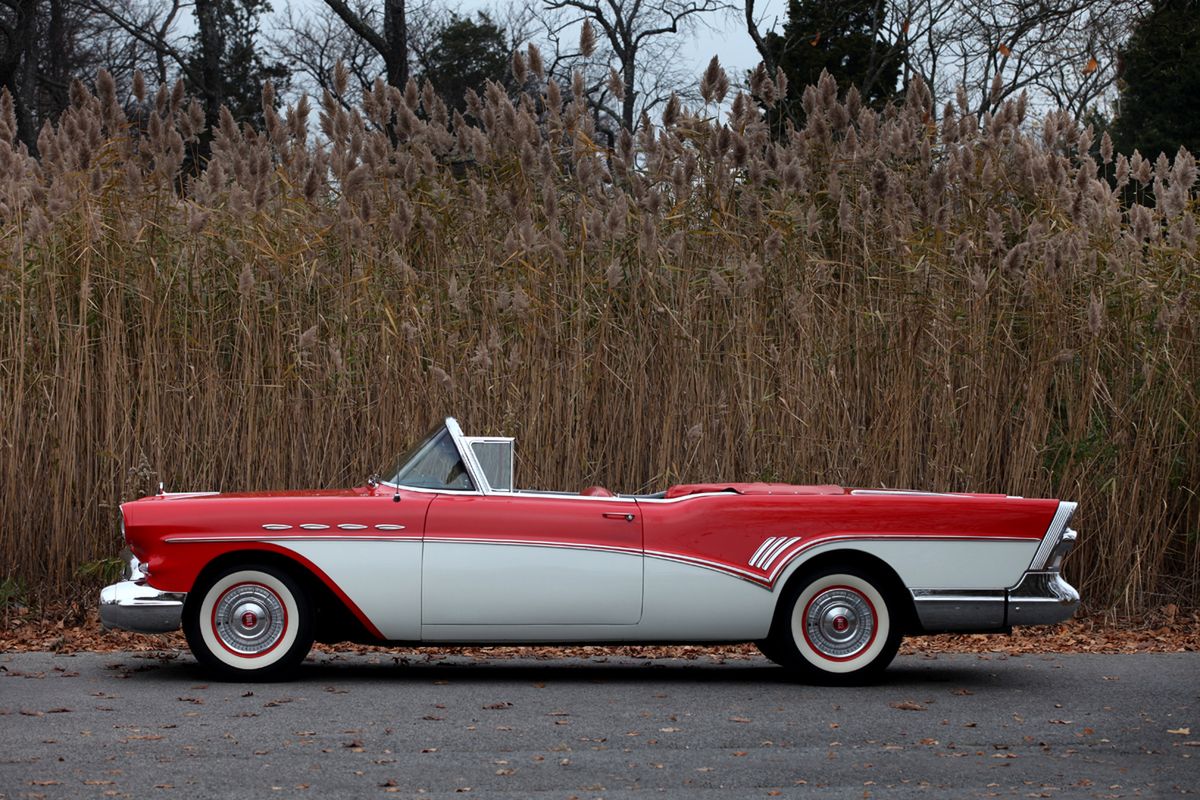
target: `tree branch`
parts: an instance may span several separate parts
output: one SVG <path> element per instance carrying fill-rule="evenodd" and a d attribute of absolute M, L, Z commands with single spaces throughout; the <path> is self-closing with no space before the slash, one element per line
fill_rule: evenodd
<path fill-rule="evenodd" d="M 380 55 L 386 59 L 389 53 L 389 47 L 383 36 L 369 26 L 352 10 L 341 0 L 324 0 L 325 4 L 353 31 L 372 46 Z"/>

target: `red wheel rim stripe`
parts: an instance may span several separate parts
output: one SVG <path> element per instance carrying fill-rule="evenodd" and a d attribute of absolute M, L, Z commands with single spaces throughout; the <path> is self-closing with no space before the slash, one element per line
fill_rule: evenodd
<path fill-rule="evenodd" d="M 254 659 L 259 658 L 273 651 L 282 642 L 286 635 L 289 623 L 286 604 L 281 596 L 270 587 L 256 582 L 242 582 L 229 587 L 214 601 L 210 622 L 211 629 L 214 636 L 224 649 L 236 657 L 247 659 Z M 217 610 L 223 598 L 232 591 L 245 586 L 250 586 L 260 588 L 275 597 L 278 601 L 283 613 L 283 626 L 278 639 L 269 648 L 253 654 L 247 654 L 234 650 L 227 645 L 217 628 L 216 620 Z"/>
<path fill-rule="evenodd" d="M 815 592 L 806 604 L 802 618 L 802 627 L 804 638 L 810 649 L 823 659 L 835 662 L 847 662 L 858 658 L 872 646 L 878 632 L 878 615 L 874 606 L 869 597 L 859 590 L 853 587 L 844 585 L 835 585 L 822 588 Z M 816 647 L 809 636 L 807 620 L 809 611 L 814 601 L 822 594 L 837 589 L 842 589 L 853 593 L 861 598 L 869 608 L 872 620 L 872 630 L 868 641 L 856 652 L 850 655 L 841 657 L 829 656 Z"/>

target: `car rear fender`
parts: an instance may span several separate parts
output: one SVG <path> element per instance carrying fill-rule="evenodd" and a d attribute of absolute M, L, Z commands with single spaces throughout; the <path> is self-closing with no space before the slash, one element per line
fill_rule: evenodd
<path fill-rule="evenodd" d="M 802 554 L 788 563 L 776 584 L 776 602 L 772 630 L 779 623 L 781 611 L 788 605 L 781 601 L 788 597 L 793 584 L 804 582 L 808 574 L 829 567 L 856 567 L 867 572 L 880 582 L 879 589 L 899 606 L 894 610 L 901 621 L 901 628 L 907 633 L 919 628 L 911 595 L 895 570 L 887 562 L 875 555 L 852 547 L 840 546 L 814 555 Z"/>

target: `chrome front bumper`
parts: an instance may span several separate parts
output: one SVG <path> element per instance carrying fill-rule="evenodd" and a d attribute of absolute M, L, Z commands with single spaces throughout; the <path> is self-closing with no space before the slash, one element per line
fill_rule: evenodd
<path fill-rule="evenodd" d="M 100 593 L 99 612 L 102 625 L 105 629 L 119 628 L 138 632 L 157 633 L 173 631 L 181 627 L 182 611 L 186 593 L 160 591 L 146 584 L 149 574 L 145 566 L 128 550 L 123 550 L 120 557 L 125 561 L 123 576 L 126 580 L 106 587 Z"/>
<path fill-rule="evenodd" d="M 101 591 L 99 609 L 101 622 L 106 629 L 117 628 L 146 633 L 168 632 L 180 628 L 184 602 L 186 593 L 165 592 L 131 581 L 123 581 L 106 587 Z"/>
<path fill-rule="evenodd" d="M 145 584 L 150 575 L 145 565 L 127 549 L 119 555 L 125 563 L 121 582 L 105 587 L 100 593 L 99 612 L 102 625 L 107 629 L 117 628 L 146 633 L 157 633 L 173 631 L 181 627 L 182 609 L 187 594 L 161 591 Z"/>

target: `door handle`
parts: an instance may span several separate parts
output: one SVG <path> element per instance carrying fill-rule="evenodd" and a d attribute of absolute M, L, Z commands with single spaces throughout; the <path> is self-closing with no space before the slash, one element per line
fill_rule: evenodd
<path fill-rule="evenodd" d="M 635 515 L 631 513 L 615 512 L 603 512 L 603 516 L 608 519 L 622 519 L 628 522 L 632 522 L 635 518 Z"/>

